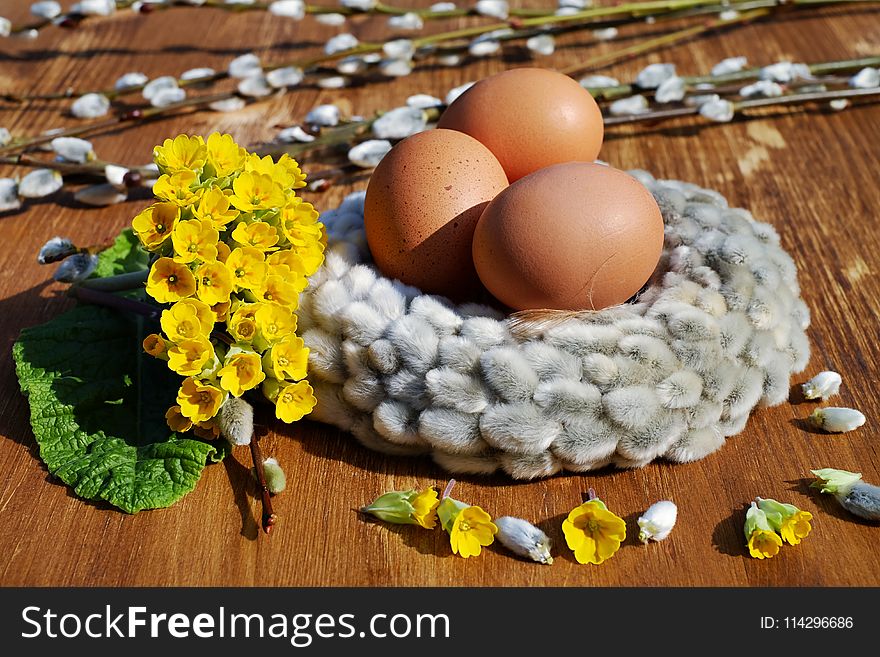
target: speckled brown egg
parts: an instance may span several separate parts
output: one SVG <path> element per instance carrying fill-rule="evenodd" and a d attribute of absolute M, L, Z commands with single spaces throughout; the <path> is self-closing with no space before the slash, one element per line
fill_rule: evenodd
<path fill-rule="evenodd" d="M 511 182 L 546 166 L 569 161 L 593 161 L 598 155 L 602 144 L 604 128 L 601 112 L 591 94 L 571 78 L 558 72 L 534 68 L 519 68 L 506 71 L 481 80 L 456 99 L 441 115 L 437 127 L 457 130 L 467 133 L 485 145 L 498 158 Z"/>
<path fill-rule="evenodd" d="M 377 266 L 387 276 L 417 287 L 423 291 L 461 299 L 470 297 L 479 287 L 471 253 L 474 228 L 485 207 L 508 183 L 503 169 L 491 152 L 474 138 L 457 131 L 434 129 L 414 135 L 398 143 L 381 161 L 371 176 L 365 197 L 364 216 L 367 241 Z"/>
<path fill-rule="evenodd" d="M 633 177 L 617 169 L 592 163 L 572 162 L 547 167 L 518 180 L 497 196 L 483 212 L 474 234 L 473 257 L 480 280 L 499 300 L 515 309 L 600 309 L 627 301 L 647 282 L 657 265 L 662 251 L 664 226 L 659 207 L 650 192 Z"/>

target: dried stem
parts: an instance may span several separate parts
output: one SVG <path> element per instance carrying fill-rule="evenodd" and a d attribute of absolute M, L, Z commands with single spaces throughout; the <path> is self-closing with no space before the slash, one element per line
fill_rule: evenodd
<path fill-rule="evenodd" d="M 261 525 L 264 532 L 268 535 L 277 521 L 277 515 L 274 513 L 271 500 L 271 495 L 266 481 L 263 463 L 263 457 L 259 445 L 259 439 L 255 432 L 250 442 L 250 449 L 262 502 L 262 514 Z"/>

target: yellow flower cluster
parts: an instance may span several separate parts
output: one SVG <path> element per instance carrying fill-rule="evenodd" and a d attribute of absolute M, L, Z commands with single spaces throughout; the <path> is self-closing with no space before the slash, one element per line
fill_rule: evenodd
<path fill-rule="evenodd" d="M 789 504 L 784 504 L 772 499 L 758 498 L 751 504 L 746 516 L 744 530 L 750 555 L 755 558 L 762 559 L 775 557 L 784 542 L 794 545 L 799 544 L 811 531 L 812 514 Z"/>
<path fill-rule="evenodd" d="M 246 152 L 230 135 L 215 133 L 207 137 L 180 135 L 154 148 L 154 159 L 162 174 L 152 189 L 158 201 L 133 218 L 133 228 L 144 247 L 154 255 L 146 286 L 147 293 L 159 303 L 171 305 L 161 315 L 162 334 L 149 335 L 144 342 L 145 352 L 167 361 L 169 368 L 184 377 L 176 402 L 165 417 L 175 432 L 193 428 L 217 435 L 213 420 L 229 395 L 237 397 L 260 386 L 264 395 L 275 404 L 277 417 L 290 424 L 310 412 L 316 402 L 306 378 L 308 350 L 296 334 L 298 297 L 322 262 L 326 238 L 316 210 L 294 192 L 305 185 L 305 177 L 296 161 L 284 154 L 278 161 Z"/>

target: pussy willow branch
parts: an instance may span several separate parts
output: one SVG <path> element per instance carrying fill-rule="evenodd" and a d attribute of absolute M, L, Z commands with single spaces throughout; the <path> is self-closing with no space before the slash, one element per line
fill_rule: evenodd
<path fill-rule="evenodd" d="M 200 108 L 220 100 L 225 100 L 237 94 L 227 92 L 191 98 L 162 107 L 148 107 L 132 109 L 110 118 L 70 127 L 22 139 L 13 139 L 7 146 L 0 148 L 0 155 L 28 149 L 47 143 L 58 137 L 77 137 L 125 123 L 143 122 L 158 118 L 165 118 L 176 115 L 187 110 Z"/>
<path fill-rule="evenodd" d="M 768 8 L 758 9 L 743 13 L 731 18 L 719 18 L 707 21 L 703 24 L 687 28 L 651 39 L 641 41 L 631 46 L 595 56 L 575 65 L 561 69 L 560 72 L 572 76 L 600 68 L 610 64 L 626 60 L 642 54 L 682 42 L 711 31 L 743 25 L 773 15 L 777 12 L 787 10 L 778 8 L 772 9 Z"/>
<path fill-rule="evenodd" d="M 768 107 L 807 104 L 817 102 L 856 98 L 880 98 L 880 88 L 852 89 L 833 91 L 799 93 L 770 98 L 750 99 L 733 102 L 734 112 L 750 109 Z M 604 120 L 606 126 L 658 121 L 695 115 L 699 114 L 699 107 L 684 107 L 665 110 L 658 110 L 625 116 L 609 117 Z M 709 124 L 714 122 L 710 119 L 705 119 Z"/>
<path fill-rule="evenodd" d="M 353 9 L 340 6 L 323 6 L 306 4 L 304 10 L 306 14 L 318 15 L 325 14 L 339 14 L 350 17 L 376 15 L 399 15 L 414 13 L 424 20 L 438 20 L 459 17 L 484 17 L 472 7 L 462 7 L 447 11 L 434 11 L 429 8 L 400 7 L 378 3 L 374 8 L 366 10 Z M 11 34 L 20 34 L 34 29 L 38 30 L 53 24 L 68 28 L 75 27 L 86 20 L 94 21 L 111 17 L 85 15 L 72 12 L 66 12 L 53 19 L 40 19 L 29 23 L 12 26 Z M 219 9 L 234 13 L 241 13 L 268 10 L 271 2 L 256 2 L 250 5 L 238 4 L 228 4 L 223 0 L 207 0 L 200 7 Z M 554 15 L 557 7 L 533 8 L 524 8 L 510 7 L 507 13 L 513 17 L 541 17 Z M 172 1 L 161 4 L 143 4 L 140 13 L 150 13 L 177 8 L 200 8 L 185 2 L 176 2 Z M 136 0 L 116 0 L 116 9 L 126 9 L 132 6 Z"/>
<path fill-rule="evenodd" d="M 313 142 L 286 145 L 270 144 L 255 150 L 260 154 L 278 156 L 285 152 L 294 157 L 355 142 L 366 135 L 383 112 L 377 112 L 374 116 L 360 121 L 347 122 L 332 128 L 325 128 Z M 81 164 L 68 163 L 42 159 L 24 154 L 0 156 L 0 164 L 56 170 L 63 174 L 89 176 L 103 181 L 105 167 L 109 162 L 97 160 Z M 762 69 L 757 67 L 734 73 L 714 76 L 684 76 L 688 89 L 698 94 L 714 93 L 735 95 L 740 87 L 731 82 L 744 82 L 758 78 Z M 622 117 L 607 117 L 604 124 L 608 127 L 623 124 L 658 121 L 697 114 L 698 109 L 690 107 L 675 107 Z M 880 56 L 865 58 L 812 63 L 807 65 L 813 75 L 851 72 L 869 66 L 880 66 Z M 630 83 L 614 87 L 589 89 L 598 100 L 608 100 L 640 92 L 649 95 L 653 90 L 642 90 Z M 815 101 L 815 93 L 795 94 L 762 100 L 759 106 L 756 100 L 739 102 L 741 108 Z M 824 92 L 827 99 L 869 97 L 878 94 L 880 90 L 841 90 Z M 818 84 L 844 84 L 848 78 L 840 76 L 795 81 L 789 84 L 789 88 Z M 351 166 L 314 173 L 313 180 L 326 179 L 331 181 L 352 173 Z M 427 122 L 437 121 L 445 106 L 424 109 Z M 718 83 L 713 89 L 694 89 L 695 84 Z M 126 167 L 148 178 L 151 172 L 138 167 Z"/>
<path fill-rule="evenodd" d="M 703 93 L 710 91 L 719 92 L 721 86 L 739 82 L 745 82 L 758 79 L 761 74 L 762 67 L 755 67 L 736 72 L 714 76 L 709 75 L 695 76 L 681 76 L 688 90 Z M 880 66 L 880 56 L 830 61 L 807 64 L 811 74 L 819 76 L 834 73 L 850 72 L 859 70 L 863 68 Z M 608 100 L 646 92 L 633 83 L 628 83 L 610 87 L 588 88 L 596 100 Z M 696 86 L 702 84 L 713 84 L 716 88 L 697 90 Z"/>
<path fill-rule="evenodd" d="M 79 136 L 118 125 L 124 121 L 146 120 L 171 115 L 182 109 L 199 109 L 215 101 L 228 99 L 237 95 L 234 91 L 207 96 L 192 98 L 161 108 L 148 107 L 132 110 L 112 118 L 68 128 L 58 132 L 21 139 L 15 139 L 5 147 L 0 148 L 0 155 L 28 149 L 46 143 L 59 136 Z M 329 60 L 334 60 L 354 53 L 363 54 L 380 50 L 383 44 L 361 44 L 354 49 L 317 58 L 301 63 L 302 67 L 309 68 Z M 603 11 L 612 12 L 634 13 L 633 7 L 661 6 L 668 7 L 673 4 L 677 7 L 695 6 L 701 4 L 700 0 L 674 0 L 674 2 L 652 2 L 623 5 Z M 843 4 L 853 2 L 864 2 L 876 0 L 791 0 L 795 4 L 815 6 L 830 4 Z M 661 36 L 659 44 L 655 38 L 649 49 L 667 45 Z M 610 98 L 611 90 L 606 90 L 599 94 L 598 98 Z M 460 30 L 444 33 L 445 38 L 462 34 Z M 543 24 L 543 19 L 529 19 L 530 24 L 535 25 Z M 555 22 L 576 17 L 575 16 L 553 17 Z M 218 79 L 229 76 L 225 72 L 216 74 L 211 78 Z M 272 70 L 285 66 L 283 64 L 269 66 L 266 70 Z M 438 39 L 440 35 L 420 39 L 423 45 L 427 39 Z M 736 18 L 725 21 L 730 25 L 736 24 Z M 198 79 L 183 82 L 197 83 Z M 590 13 L 586 11 L 577 15 L 584 15 Z M 491 26 L 483 29 L 492 29 L 498 26 Z M 597 9 L 590 12 L 602 11 Z M 704 26 L 700 29 L 708 29 Z M 642 50 L 642 54 L 648 50 Z"/>
<path fill-rule="evenodd" d="M 764 107 L 792 105 L 801 105 L 815 102 L 854 98 L 880 98 L 880 87 L 871 89 L 844 89 L 833 91 L 798 93 L 772 98 L 749 99 L 732 102 L 735 111 Z M 360 122 L 348 124 L 327 130 L 320 136 L 321 143 L 317 146 L 318 140 L 304 144 L 268 145 L 257 151 L 261 155 L 271 155 L 276 157 L 286 153 L 294 157 L 316 150 L 349 143 L 352 136 L 356 136 L 364 134 L 380 114 L 376 116 Z M 654 123 L 669 119 L 699 115 L 699 107 L 675 107 L 670 109 L 661 109 L 624 116 L 606 116 L 604 122 L 606 127 L 635 123 Z M 431 112 L 442 113 L 443 107 L 431 108 Z M 712 119 L 705 119 L 705 123 L 712 123 Z"/>
<path fill-rule="evenodd" d="M 555 26 L 561 32 L 616 26 L 642 22 L 646 16 L 650 15 L 657 19 L 686 17 L 738 7 L 778 6 L 785 0 L 743 0 L 739 2 L 725 3 L 718 0 L 668 0 L 670 1 L 632 3 L 615 7 L 598 7 L 562 17 L 551 14 L 536 16 L 529 20 L 517 19 L 504 23 L 491 24 L 444 32 L 411 40 L 416 48 L 482 35 L 500 29 L 514 27 L 519 36 L 526 38 L 536 33 L 536 27 Z M 112 100 L 143 91 L 146 83 L 126 87 L 122 89 L 110 88 L 86 90 L 67 89 L 61 92 L 21 95 L 7 92 L 0 94 L 0 99 L 18 103 L 36 100 L 56 100 L 74 98 L 90 93 L 99 93 Z M 269 71 L 290 66 L 296 66 L 305 69 L 332 62 L 350 55 L 375 53 L 382 50 L 384 42 L 363 42 L 356 47 L 339 53 L 318 56 L 307 60 L 293 60 L 266 66 L 264 70 Z M 210 85 L 230 77 L 227 71 L 219 71 L 212 74 L 186 80 L 178 78 L 177 83 L 182 87 Z M 874 2 L 878 0 L 822 0 L 822 4 L 836 4 L 852 2 Z M 595 20 L 618 16 L 617 20 Z M 515 37 L 506 36 L 503 40 L 510 40 Z M 253 5 L 239 5 L 244 8 Z M 800 3 L 806 0 L 793 0 Z M 645 9 L 632 9 L 639 6 Z"/>

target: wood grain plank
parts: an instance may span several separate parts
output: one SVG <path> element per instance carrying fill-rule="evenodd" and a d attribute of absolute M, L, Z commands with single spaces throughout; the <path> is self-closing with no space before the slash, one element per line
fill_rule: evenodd
<path fill-rule="evenodd" d="M 621 168 L 645 168 L 658 176 L 682 179 L 713 188 L 776 227 L 798 266 L 803 295 L 814 315 L 809 333 L 814 355 L 800 381 L 827 367 L 842 372 L 846 384 L 835 404 L 860 407 L 870 420 L 860 431 L 840 436 L 809 433 L 801 424 L 813 404 L 788 404 L 756 411 L 745 430 L 708 459 L 686 465 L 654 464 L 636 471 L 604 471 L 524 483 L 501 477 L 461 477 L 456 494 L 499 515 L 512 514 L 535 520 L 554 539 L 558 558 L 552 568 L 519 561 L 493 547 L 477 560 L 452 557 L 444 533 L 365 522 L 352 510 L 387 489 L 445 483 L 446 475 L 426 459 L 394 459 L 367 451 L 347 435 L 320 424 L 271 425 L 262 448 L 286 465 L 289 489 L 275 501 L 281 521 L 270 540 L 258 533 L 259 502 L 250 483 L 248 453 L 240 451 L 223 464 L 208 467 L 196 490 L 174 507 L 131 516 L 79 500 L 49 476 L 39 460 L 8 353 L 20 328 L 46 321 L 71 304 L 33 257 L 47 237 L 63 233 L 84 244 L 107 242 L 147 201 L 146 196 L 101 211 L 78 207 L 69 192 L 0 219 L 0 338 L 5 355 L 0 361 L 0 579 L 3 585 L 398 585 L 729 586 L 880 585 L 880 563 L 876 558 L 877 527 L 856 521 L 806 487 L 809 468 L 829 466 L 862 471 L 868 481 L 880 482 L 877 443 L 880 291 L 878 154 L 880 107 L 873 105 L 841 112 L 763 111 L 736 123 L 697 130 L 685 124 L 611 130 L 600 157 Z M 125 71 L 140 70 L 154 77 L 201 65 L 223 69 L 230 58 L 255 49 L 268 63 L 308 55 L 337 30 L 307 19 L 299 24 L 255 13 L 236 16 L 210 9 L 177 9 L 144 17 L 125 12 L 107 21 L 86 22 L 76 30 L 47 29 L 36 41 L 0 41 L 0 89 L 19 92 L 55 91 L 62 86 L 107 86 Z M 485 59 L 454 68 L 433 68 L 396 81 L 332 91 L 307 86 L 236 114 L 197 113 L 94 138 L 100 156 L 134 165 L 148 159 L 152 145 L 179 132 L 231 131 L 242 144 L 270 140 L 279 125 L 295 124 L 317 102 L 339 102 L 362 114 L 398 105 L 416 91 L 442 96 L 450 87 L 527 61 L 515 47 L 503 60 Z M 880 30 L 877 10 L 863 8 L 826 11 L 743 27 L 609 68 L 609 73 L 627 80 L 648 62 L 673 61 L 686 74 L 703 72 L 723 57 L 745 53 L 755 65 L 783 58 L 812 61 L 876 54 Z M 579 566 L 562 544 L 561 521 L 590 485 L 627 521 L 630 536 L 616 557 L 600 567 Z M 787 500 L 815 514 L 814 533 L 798 547 L 786 547 L 775 560 L 755 561 L 744 554 L 742 527 L 746 503 L 757 494 Z M 635 518 L 661 497 L 675 500 L 681 512 L 678 526 L 666 542 L 642 547 L 635 538 Z M 50 103 L 24 108 L 0 106 L 0 124 L 19 134 L 75 123 Z M 570 34 L 553 57 L 536 63 L 562 67 L 617 46 Z M 353 20 L 355 35 L 376 39 L 386 34 L 382 18 Z M 321 208 L 332 208 L 352 187 L 340 186 L 310 199 Z M 23 18 L 27 3 L 0 0 L 0 15 Z M 433 28 L 439 30 L 466 23 L 456 19 Z"/>

